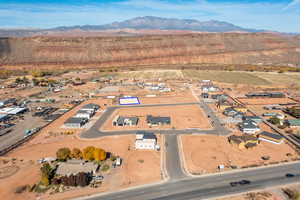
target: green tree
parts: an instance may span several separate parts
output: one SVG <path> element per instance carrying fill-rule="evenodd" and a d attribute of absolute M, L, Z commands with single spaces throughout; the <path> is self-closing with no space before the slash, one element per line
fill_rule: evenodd
<path fill-rule="evenodd" d="M 72 150 L 71 157 L 77 159 L 82 159 L 83 156 L 81 150 L 77 148 L 73 148 Z"/>
<path fill-rule="evenodd" d="M 83 158 L 86 160 L 90 160 L 90 161 L 94 160 L 94 155 L 95 147 L 91 146 L 87 146 L 89 147 L 84 148 L 82 154 L 83 154 Z"/>
<path fill-rule="evenodd" d="M 71 153 L 70 149 L 65 147 L 66 148 L 61 148 L 57 150 L 56 155 L 58 160 L 63 161 L 65 161 L 71 157 Z"/>
<path fill-rule="evenodd" d="M 102 161 L 106 159 L 106 153 L 103 149 L 99 148 L 95 148 L 94 153 L 94 159 L 97 161 Z"/>
<path fill-rule="evenodd" d="M 280 119 L 279 119 L 276 117 L 271 117 L 268 121 L 273 124 L 276 125 L 280 124 Z"/>
<path fill-rule="evenodd" d="M 50 184 L 49 178 L 47 176 L 43 175 L 42 174 L 41 180 L 42 181 L 40 181 L 42 185 L 47 186 Z"/>

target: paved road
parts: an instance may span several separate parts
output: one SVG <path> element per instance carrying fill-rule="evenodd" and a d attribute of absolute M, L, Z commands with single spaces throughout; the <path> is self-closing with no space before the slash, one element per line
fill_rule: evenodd
<path fill-rule="evenodd" d="M 195 129 L 173 130 L 153 130 L 151 131 L 156 132 L 162 134 L 209 134 L 226 135 L 230 133 L 231 132 L 221 125 L 221 122 L 211 109 L 203 102 L 198 103 L 194 102 L 195 103 L 188 103 L 166 104 L 158 104 L 144 105 L 122 106 L 108 107 L 106 110 L 96 122 L 92 127 L 83 133 L 81 135 L 82 138 L 96 138 L 104 136 L 117 135 L 134 134 L 139 130 L 109 131 L 100 131 L 100 129 L 109 117 L 116 109 L 130 107 L 149 107 L 166 106 L 170 106 L 193 105 L 198 105 L 203 109 L 206 114 L 211 116 L 210 119 L 214 125 L 214 129 L 205 130 L 201 129 Z M 148 130 L 143 130 L 146 131 L 150 131 Z"/>
<path fill-rule="evenodd" d="M 300 182 L 300 163 L 291 163 L 278 166 L 263 168 L 258 168 L 247 170 L 236 171 L 235 173 L 226 173 L 196 178 L 187 178 L 169 182 L 162 184 L 155 185 L 117 192 L 104 195 L 84 198 L 84 199 L 95 200 L 172 200 L 187 200 L 202 199 L 215 198 L 226 195 L 239 193 L 257 189 L 263 189 L 267 187 L 277 186 L 290 183 Z M 251 185 L 232 187 L 228 184 L 233 181 L 238 181 L 245 179 L 252 181 Z M 293 173 L 297 176 L 293 178 L 286 178 L 284 173 Z"/>
<path fill-rule="evenodd" d="M 173 181 L 181 179 L 186 177 L 187 176 L 183 173 L 180 159 L 180 155 L 178 147 L 177 135 L 172 134 L 172 135 L 169 134 L 165 136 L 166 157 L 166 169 L 171 182 L 172 181 Z"/>

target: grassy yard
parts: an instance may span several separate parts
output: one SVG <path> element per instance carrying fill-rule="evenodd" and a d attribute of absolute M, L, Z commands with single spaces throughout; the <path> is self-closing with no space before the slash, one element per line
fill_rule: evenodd
<path fill-rule="evenodd" d="M 271 84 L 271 82 L 254 74 L 250 72 L 239 72 L 219 71 L 211 71 L 183 70 L 182 72 L 185 78 L 197 79 L 202 80 L 208 79 L 209 80 L 220 82 L 236 84 L 241 84 L 260 85 L 267 85 Z"/>
<path fill-rule="evenodd" d="M 288 85 L 295 84 L 300 85 L 300 73 L 285 73 L 267 72 L 269 73 L 263 72 L 254 72 L 253 74 L 270 82 L 273 84 L 284 84 Z"/>

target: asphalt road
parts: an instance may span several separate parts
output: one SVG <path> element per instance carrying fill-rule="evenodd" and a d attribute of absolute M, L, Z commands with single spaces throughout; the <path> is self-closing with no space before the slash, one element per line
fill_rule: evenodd
<path fill-rule="evenodd" d="M 275 186 L 293 183 L 300 182 L 300 163 L 291 163 L 278 166 L 263 168 L 257 168 L 249 170 L 244 170 L 236 171 L 233 173 L 226 173 L 207 176 L 196 178 L 185 178 L 157 185 L 148 186 L 101 195 L 81 198 L 78 199 L 101 200 L 177 200 L 188 200 L 203 199 L 216 198 L 221 196 L 243 192 Z M 252 184 L 241 186 L 231 187 L 229 182 L 244 180 L 242 179 L 250 180 Z M 297 176 L 293 178 L 285 178 L 285 173 L 293 173 Z"/>
<path fill-rule="evenodd" d="M 95 123 L 93 126 L 86 131 L 82 133 L 80 137 L 85 138 L 89 138 L 89 139 L 101 137 L 106 136 L 116 135 L 135 134 L 138 130 L 110 131 L 100 131 L 100 129 L 109 117 L 116 109 L 130 107 L 152 107 L 169 106 L 192 105 L 197 105 L 197 104 L 203 109 L 206 114 L 210 116 L 210 120 L 213 125 L 213 129 L 206 130 L 200 129 L 195 129 L 173 130 L 152 130 L 153 132 L 163 134 L 207 134 L 226 135 L 230 133 L 229 129 L 228 131 L 224 126 L 222 126 L 220 121 L 218 118 L 211 109 L 207 105 L 207 104 L 201 101 L 200 103 L 188 103 L 166 104 L 160 104 L 142 105 L 122 106 L 108 107 L 105 111 Z M 150 131 L 148 130 L 139 130 L 140 131 Z"/>
<path fill-rule="evenodd" d="M 173 181 L 181 179 L 186 177 L 187 176 L 183 173 L 181 164 L 180 159 L 180 155 L 178 147 L 177 135 L 173 135 L 175 134 L 171 135 L 166 135 L 165 138 L 166 160 L 166 168 L 170 181 Z"/>

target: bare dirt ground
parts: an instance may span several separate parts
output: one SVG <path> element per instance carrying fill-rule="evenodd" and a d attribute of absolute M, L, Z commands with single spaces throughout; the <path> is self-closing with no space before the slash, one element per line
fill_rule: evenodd
<path fill-rule="evenodd" d="M 282 198 L 277 195 L 267 191 L 263 191 L 259 192 L 253 192 L 241 195 L 227 197 L 215 199 L 218 200 L 252 200 L 250 199 L 259 200 L 282 200 Z"/>
<path fill-rule="evenodd" d="M 278 104 L 295 103 L 297 103 L 296 102 L 288 98 L 238 98 L 238 100 L 247 105 L 263 105 Z"/>
<path fill-rule="evenodd" d="M 172 92 L 172 93 L 161 95 L 160 95 L 156 97 L 140 97 L 140 99 L 139 99 L 141 104 L 169 104 L 184 103 L 197 102 L 197 101 L 193 95 L 192 96 L 191 92 Z"/>
<path fill-rule="evenodd" d="M 49 195 L 48 193 L 41 195 L 41 199 L 67 199 L 103 191 L 109 191 L 128 187 L 143 184 L 159 181 L 161 180 L 160 167 L 160 152 L 150 151 L 134 150 L 134 144 L 135 136 L 118 136 L 106 137 L 95 140 L 81 140 L 74 136 L 45 137 L 42 133 L 26 144 L 8 154 L 7 159 L 14 158 L 18 160 L 25 160 L 22 162 L 30 162 L 26 168 L 19 164 L 17 166 L 21 168 L 16 174 L 0 180 L 0 185 L 3 190 L 0 193 L 1 195 L 5 195 L 8 199 L 21 199 L 26 195 L 32 197 L 36 195 L 26 192 L 21 194 L 17 194 L 13 192 L 18 186 L 37 183 L 40 177 L 39 172 L 40 165 L 34 164 L 36 160 L 45 157 L 55 157 L 56 149 L 63 147 L 68 147 L 71 149 L 75 147 L 82 149 L 87 146 L 92 145 L 105 149 L 105 150 L 123 158 L 123 162 L 121 168 L 114 169 L 107 174 L 108 178 L 104 180 L 103 184 L 100 188 L 96 189 L 89 188 L 75 189 L 61 193 Z M 28 174 L 25 179 L 20 178 L 26 174 Z M 159 142 L 161 138 L 158 136 Z"/>
<path fill-rule="evenodd" d="M 186 163 L 187 169 L 190 173 L 197 174 L 216 172 L 218 171 L 217 167 L 222 164 L 227 167 L 231 166 L 244 167 L 254 165 L 272 164 L 272 163 L 286 160 L 289 161 L 296 158 L 300 157 L 288 144 L 284 143 L 279 145 L 273 144 L 266 142 L 261 142 L 258 146 L 251 149 L 239 150 L 237 146 L 231 144 L 227 141 L 227 137 L 208 135 L 199 136 L 191 135 L 185 135 L 181 137 L 183 146 L 183 150 Z M 263 161 L 261 156 L 270 156 L 270 159 L 267 161 Z M 293 154 L 288 156 L 288 153 Z"/>
<path fill-rule="evenodd" d="M 152 107 L 148 107 L 126 108 L 121 108 L 116 110 L 110 117 L 106 122 L 102 128 L 102 130 L 126 130 L 147 129 L 151 130 L 159 128 L 160 129 L 173 129 L 171 128 L 180 129 L 194 128 L 207 129 L 211 128 L 209 121 L 204 113 L 198 105 L 185 105 L 183 106 L 174 106 Z M 139 116 L 139 122 L 137 126 L 129 126 L 121 127 L 113 126 L 112 123 L 113 120 L 117 115 L 122 116 Z M 171 125 L 165 125 L 149 127 L 145 120 L 147 115 L 159 116 L 164 117 L 171 117 Z"/>

